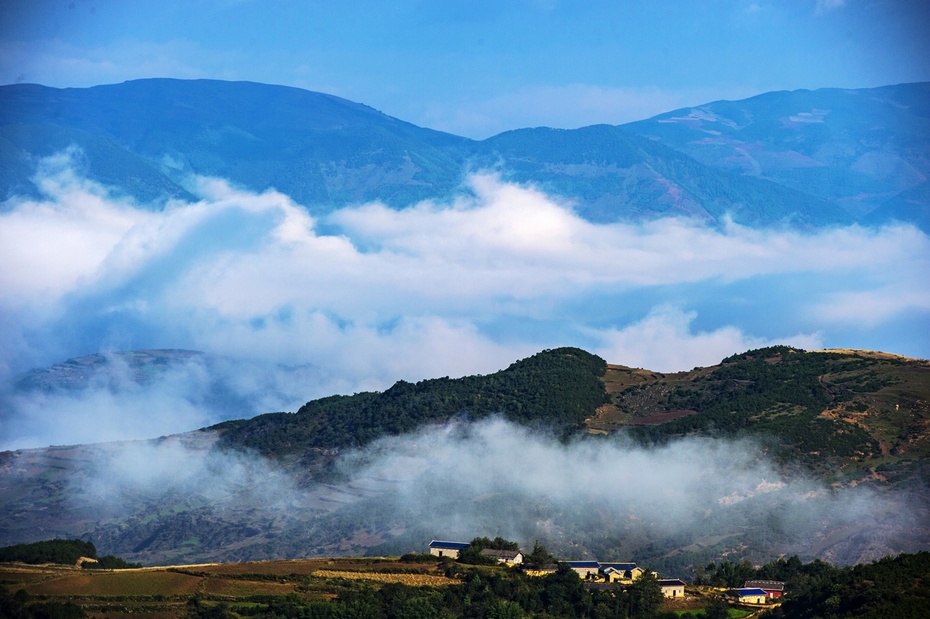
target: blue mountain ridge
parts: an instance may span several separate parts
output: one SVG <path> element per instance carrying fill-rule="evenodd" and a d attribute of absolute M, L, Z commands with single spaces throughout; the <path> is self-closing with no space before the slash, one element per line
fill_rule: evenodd
<path fill-rule="evenodd" d="M 377 200 L 398 209 L 428 198 L 442 200 L 461 190 L 469 172 L 491 169 L 506 180 L 533 185 L 570 204 L 583 217 L 595 222 L 642 221 L 665 216 L 686 216 L 717 226 L 728 216 L 745 225 L 809 228 L 857 222 L 872 225 L 899 219 L 927 226 L 926 182 L 930 167 L 930 114 L 927 102 L 928 84 L 909 84 L 872 89 L 771 92 L 741 101 L 708 103 L 621 126 L 597 125 L 571 130 L 538 128 L 513 130 L 479 141 L 420 127 L 339 97 L 284 86 L 209 80 L 148 79 L 95 87 L 59 89 L 29 84 L 0 86 L 0 198 L 41 193 L 33 179 L 39 159 L 76 145 L 78 172 L 147 207 L 158 208 L 169 198 L 192 199 L 186 184 L 191 175 L 217 176 L 255 192 L 273 188 L 292 197 L 312 214 L 320 216 L 344 206 Z"/>

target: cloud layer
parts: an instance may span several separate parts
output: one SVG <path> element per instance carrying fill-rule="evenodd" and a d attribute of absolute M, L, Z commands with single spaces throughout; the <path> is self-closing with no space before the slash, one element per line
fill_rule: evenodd
<path fill-rule="evenodd" d="M 785 477 L 769 458 L 764 448 L 750 441 L 680 439 L 661 447 L 643 448 L 618 437 L 558 441 L 496 418 L 465 426 L 453 424 L 430 428 L 409 436 L 386 438 L 360 452 L 344 455 L 343 464 L 351 474 L 351 485 L 361 488 L 379 481 L 378 511 L 410 523 L 435 538 L 468 540 L 478 535 L 501 535 L 529 547 L 536 538 L 569 559 L 628 560 L 633 547 L 641 557 L 652 542 L 660 555 L 676 546 L 708 545 L 707 539 L 755 531 L 751 554 L 766 546 L 766 552 L 827 556 L 839 562 L 855 561 L 879 547 L 898 547 L 911 532 L 921 540 L 917 500 L 899 491 L 880 496 L 866 487 L 835 489 L 803 476 Z M 833 540 L 823 540 L 828 531 Z"/>
<path fill-rule="evenodd" d="M 53 455 L 56 468 L 72 457 L 67 496 L 62 506 L 71 517 L 69 533 L 93 540 L 101 550 L 147 563 L 160 562 L 282 558 L 366 552 L 379 543 L 387 543 L 391 553 L 422 551 L 430 539 L 463 539 L 501 535 L 528 548 L 538 539 L 564 559 L 637 560 L 665 573 L 717 558 L 725 550 L 734 550 L 757 562 L 795 552 L 805 558 L 817 556 L 841 563 L 870 560 L 886 554 L 926 547 L 925 502 L 899 489 L 880 493 L 867 487 L 831 487 L 803 476 L 785 477 L 760 445 L 747 441 L 688 439 L 653 448 L 640 447 L 621 437 L 578 437 L 566 442 L 495 418 L 474 423 L 431 426 L 409 435 L 384 438 L 362 449 L 340 454 L 325 483 L 296 479 L 275 464 L 256 456 L 210 450 L 213 439 L 209 432 L 155 442 L 101 445 Z M 36 510 L 35 523 L 13 521 L 26 532 L 46 525 L 41 502 L 17 495 L 19 519 Z M 182 541 L 198 535 L 224 537 L 219 545 L 190 546 Z M 46 500 L 47 486 L 26 481 L 25 485 Z M 36 470 L 26 454 L 14 471 Z"/>
<path fill-rule="evenodd" d="M 396 380 L 491 372 L 543 348 L 575 344 L 604 356 L 609 362 L 672 371 L 716 363 L 725 355 L 776 342 L 804 347 L 868 347 L 926 358 L 930 347 L 925 328 L 930 312 L 930 291 L 924 281 L 930 266 L 930 238 L 913 227 L 842 228 L 808 232 L 750 229 L 734 225 L 715 231 L 685 220 L 665 219 L 639 225 L 590 223 L 575 215 L 570 207 L 535 190 L 476 173 L 467 189 L 451 202 L 428 201 L 398 212 L 377 203 L 339 210 L 319 222 L 284 194 L 243 192 L 218 179 L 192 178 L 190 188 L 200 201 L 149 208 L 124 202 L 74 172 L 69 152 L 42 161 L 38 179 L 44 199 L 9 199 L 0 215 L 0 371 L 7 388 L 23 370 L 98 351 L 183 347 L 267 365 L 314 368 L 279 401 L 283 405 L 333 393 L 385 388 Z M 100 404 L 73 406 L 67 416 L 77 419 Z M 29 418 L 30 400 L 18 399 L 18 417 Z M 206 421 L 193 417 L 178 432 Z"/>

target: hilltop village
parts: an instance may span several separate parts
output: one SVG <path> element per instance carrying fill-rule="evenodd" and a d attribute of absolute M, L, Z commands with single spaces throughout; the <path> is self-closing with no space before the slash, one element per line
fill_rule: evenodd
<path fill-rule="evenodd" d="M 515 543 L 498 538 L 492 541 L 487 538 L 477 538 L 471 542 L 432 540 L 428 546 L 429 555 L 473 564 L 475 550 L 478 557 L 489 563 L 495 562 L 520 569 L 529 576 L 543 577 L 557 572 L 560 563 L 578 574 L 587 590 L 621 589 L 632 585 L 643 577 L 654 580 L 663 597 L 671 599 L 684 599 L 686 595 L 686 583 L 679 579 L 665 578 L 632 562 L 568 561 L 559 562 L 537 544 L 530 562 Z M 770 604 L 782 597 L 785 587 L 785 582 L 765 580 L 748 580 L 739 588 L 714 588 L 728 601 L 739 605 L 756 606 Z M 540 558 L 551 559 L 547 562 L 540 562 Z"/>

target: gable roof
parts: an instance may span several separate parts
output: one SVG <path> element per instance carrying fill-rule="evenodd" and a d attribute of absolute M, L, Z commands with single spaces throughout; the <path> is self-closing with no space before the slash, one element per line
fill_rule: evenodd
<path fill-rule="evenodd" d="M 598 569 L 601 565 L 596 561 L 567 561 L 566 563 L 573 568 L 591 568 Z"/>
<path fill-rule="evenodd" d="M 522 554 L 520 551 L 485 548 L 480 551 L 480 555 L 488 556 L 500 559 L 506 559 L 511 560 Z"/>
<path fill-rule="evenodd" d="M 742 597 L 749 596 L 765 596 L 766 592 L 762 589 L 758 588 L 740 588 L 734 590 L 738 596 Z"/>
<path fill-rule="evenodd" d="M 605 570 L 609 568 L 612 568 L 619 571 L 632 571 L 638 567 L 636 563 L 630 562 L 625 562 L 623 563 L 600 563 L 601 568 Z"/>
<path fill-rule="evenodd" d="M 436 540 L 432 540 L 429 545 L 429 548 L 441 548 L 448 549 L 461 550 L 471 545 L 467 542 L 459 542 Z"/>
<path fill-rule="evenodd" d="M 679 586 L 685 586 L 685 582 L 679 579 L 663 579 L 658 581 L 660 587 Z"/>
<path fill-rule="evenodd" d="M 777 581 L 755 580 L 745 581 L 743 588 L 759 588 L 770 591 L 783 591 L 785 586 L 785 582 Z"/>

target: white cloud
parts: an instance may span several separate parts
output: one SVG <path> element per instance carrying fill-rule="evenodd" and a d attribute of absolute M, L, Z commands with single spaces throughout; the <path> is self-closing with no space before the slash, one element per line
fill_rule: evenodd
<path fill-rule="evenodd" d="M 790 345 L 807 350 L 824 348 L 821 336 L 817 334 L 802 334 L 780 337 L 774 340 L 750 336 L 733 326 L 726 326 L 711 331 L 693 332 L 692 324 L 697 316 L 696 312 L 685 312 L 670 306 L 655 307 L 643 320 L 620 329 L 611 329 L 598 334 L 603 344 L 595 351 L 602 358 L 621 360 L 624 365 L 666 372 L 680 371 L 694 367 L 714 365 L 735 351 L 743 351 L 778 344 Z"/>
<path fill-rule="evenodd" d="M 765 454 L 765 449 L 749 441 L 686 439 L 646 449 L 618 437 L 557 441 L 498 419 L 489 419 L 466 426 L 432 426 L 407 436 L 387 437 L 358 452 L 343 454 L 342 463 L 356 488 L 367 486 L 367 480 L 378 480 L 387 488 L 379 512 L 403 514 L 404 519 L 438 535 L 467 539 L 479 534 L 501 535 L 530 545 L 535 538 L 560 553 L 579 553 L 599 545 L 623 545 L 618 540 L 685 536 L 691 539 L 736 533 L 749 523 L 764 520 L 772 533 L 770 539 L 780 553 L 823 553 L 827 546 L 843 547 L 841 539 L 857 535 L 865 522 L 899 523 L 895 535 L 901 535 L 918 515 L 906 493 L 879 498 L 867 487 L 830 489 L 802 476 L 785 477 Z M 824 546 L 823 533 L 836 533 L 835 540 Z M 875 527 L 872 542 L 889 535 Z"/>
<path fill-rule="evenodd" d="M 0 363 L 5 375 L 99 350 L 162 347 L 192 348 L 242 358 L 320 368 L 303 392 L 304 398 L 385 387 L 397 380 L 491 372 L 543 348 L 571 344 L 597 351 L 610 362 L 670 371 L 711 364 L 730 354 L 776 342 L 808 347 L 857 345 L 837 336 L 841 327 L 869 333 L 894 327 L 903 316 L 930 312 L 925 275 L 930 269 L 930 239 L 909 225 L 874 229 L 851 227 L 809 232 L 754 230 L 731 224 L 721 230 L 674 218 L 637 225 L 589 223 L 541 192 L 480 174 L 471 177 L 471 189 L 449 203 L 427 201 L 399 212 L 375 203 L 341 210 L 328 217 L 325 235 L 303 208 L 275 191 L 257 194 L 239 190 L 218 179 L 195 179 L 191 186 L 199 201 L 169 203 L 163 211 L 146 211 L 108 196 L 106 189 L 75 176 L 65 155 L 45 161 L 37 179 L 47 197 L 41 200 L 11 200 L 0 217 L 0 277 Z M 924 350 L 890 350 L 927 357 Z"/>
<path fill-rule="evenodd" d="M 153 221 L 154 217 L 129 205 L 124 205 L 109 199 L 103 187 L 76 176 L 71 167 L 72 151 L 44 159 L 39 170 L 39 186 L 51 199 L 42 200 L 10 201 L 11 209 L 0 215 L 0 255 L 5 266 L 0 272 L 0 288 L 3 292 L 0 306 L 38 305 L 53 302 L 82 284 L 92 276 L 134 227 L 146 221 Z"/>
<path fill-rule="evenodd" d="M 930 312 L 930 289 L 923 287 L 914 288 L 896 283 L 869 290 L 857 291 L 843 291 L 827 295 L 824 299 L 813 307 L 812 311 L 820 320 L 841 322 L 845 324 L 872 326 L 893 320 L 897 316 L 905 312 L 914 311 L 924 313 Z"/>

